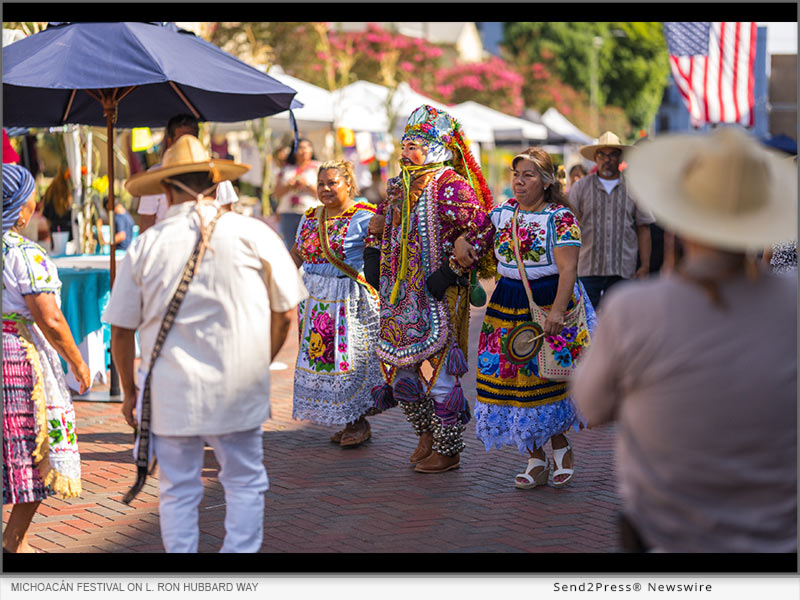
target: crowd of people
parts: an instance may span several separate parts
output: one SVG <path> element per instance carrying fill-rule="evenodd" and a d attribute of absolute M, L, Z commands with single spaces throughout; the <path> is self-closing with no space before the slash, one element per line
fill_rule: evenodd
<path fill-rule="evenodd" d="M 154 200 L 153 221 L 122 258 L 104 320 L 111 324 L 113 357 L 120 377 L 125 421 L 136 430 L 137 481 L 124 501 L 133 499 L 158 459 L 161 535 L 167 552 L 197 552 L 204 445 L 213 447 L 227 504 L 223 552 L 258 552 L 263 540 L 264 493 L 268 490 L 261 426 L 269 416 L 269 364 L 285 342 L 292 319 L 297 318 L 299 342 L 294 374 L 293 418 L 336 426 L 330 441 L 344 448 L 359 446 L 372 437 L 368 417 L 399 406 L 417 439 L 409 462 L 419 474 L 442 474 L 461 467 L 465 433 L 473 415 L 460 381 L 468 374 L 469 307 L 487 304 L 480 281 L 496 280 L 479 333 L 476 373 L 475 434 L 487 449 L 514 446 L 528 463 L 508 482 L 521 489 L 570 484 L 580 463 L 565 434 L 617 419 L 623 543 L 629 551 L 796 551 L 796 266 L 790 276 L 768 272 L 752 252 L 796 237 L 796 164 L 767 151 L 734 127 L 703 136 L 665 136 L 633 149 L 609 131 L 580 153 L 597 166 L 593 173 L 570 169 L 568 195 L 552 156 L 539 146 L 523 149 L 511 162 L 512 197 L 496 206 L 460 125 L 446 112 L 424 104 L 409 116 L 400 148 L 400 172 L 371 203 L 359 195 L 353 164 L 343 159 L 317 163 L 310 141 L 300 140 L 275 183 L 281 232 L 229 209 L 236 196 L 231 184 L 249 168 L 230 159 L 210 158 L 191 123 L 175 121 L 160 164 L 127 180 L 129 193 Z M 32 177 L 24 168 L 3 165 L 4 504 L 15 505 L 3 539 L 4 552 L 27 552 L 25 533 L 39 503 L 53 492 L 69 498 L 81 492 L 73 409 L 56 356 L 62 355 L 84 390 L 89 375 L 60 312 L 57 269 L 40 247 L 19 235 L 34 204 Z M 681 240 L 684 255 L 672 273 L 650 279 L 651 227 L 655 221 Z M 135 375 L 135 333 L 139 333 L 142 361 Z M 64 424 L 63 436 L 54 435 L 51 412 Z"/>

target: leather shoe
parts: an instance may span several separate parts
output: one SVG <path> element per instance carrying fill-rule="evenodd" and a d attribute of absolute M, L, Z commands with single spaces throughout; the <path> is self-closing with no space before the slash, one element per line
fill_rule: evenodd
<path fill-rule="evenodd" d="M 460 464 L 460 455 L 448 456 L 442 455 L 437 452 L 433 452 L 430 456 L 416 465 L 415 471 L 422 473 L 439 473 L 459 468 Z"/>
<path fill-rule="evenodd" d="M 423 432 L 419 437 L 419 442 L 417 447 L 410 457 L 410 462 L 413 464 L 419 463 L 429 457 L 432 453 L 433 436 L 431 432 Z"/>

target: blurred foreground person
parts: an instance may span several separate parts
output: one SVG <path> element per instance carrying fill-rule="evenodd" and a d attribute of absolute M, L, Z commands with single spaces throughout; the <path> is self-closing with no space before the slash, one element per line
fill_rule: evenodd
<path fill-rule="evenodd" d="M 739 129 L 727 127 L 707 136 L 665 136 L 629 153 L 629 180 L 637 196 L 665 227 L 681 237 L 686 252 L 675 273 L 613 291 L 604 306 L 591 347 L 573 382 L 573 396 L 590 425 L 618 420 L 617 456 L 621 495 L 624 503 L 623 544 L 629 550 L 679 552 L 797 552 L 797 347 L 797 279 L 759 271 L 744 253 L 794 236 L 797 211 L 796 169 L 759 145 Z"/>
<path fill-rule="evenodd" d="M 26 168 L 6 163 L 3 167 L 3 283 L 2 306 L 3 330 L 2 336 L 3 378 L 3 505 L 14 505 L 3 534 L 3 552 L 33 552 L 26 539 L 27 530 L 42 500 L 55 492 L 64 499 L 78 497 L 81 492 L 81 466 L 76 434 L 74 409 L 59 358 L 63 356 L 80 386 L 80 394 L 90 386 L 90 372 L 82 358 L 60 308 L 60 282 L 56 268 L 39 245 L 19 235 L 33 214 L 36 205 L 34 178 Z"/>
<path fill-rule="evenodd" d="M 225 537 L 221 552 L 257 552 L 262 545 L 264 496 L 269 484 L 263 461 L 262 423 L 269 417 L 269 363 L 284 343 L 296 305 L 306 294 L 296 268 L 278 236 L 263 222 L 216 207 L 213 194 L 218 182 L 237 178 L 250 168 L 226 159 L 211 160 L 198 138 L 185 134 L 167 149 L 161 167 L 132 176 L 125 185 L 134 196 L 165 191 L 169 205 L 166 217 L 133 241 L 120 265 L 104 318 L 111 325 L 112 349 L 124 397 L 122 412 L 128 424 L 137 429 L 137 482 L 123 500 L 129 503 L 145 483 L 151 448 L 159 464 L 159 508 L 162 539 L 167 552 L 197 552 L 199 536 L 198 508 L 203 496 L 202 474 L 205 443 L 211 446 L 221 468 L 219 476 L 226 498 Z M 134 379 L 134 334 L 139 331 L 142 360 L 138 381 Z"/>

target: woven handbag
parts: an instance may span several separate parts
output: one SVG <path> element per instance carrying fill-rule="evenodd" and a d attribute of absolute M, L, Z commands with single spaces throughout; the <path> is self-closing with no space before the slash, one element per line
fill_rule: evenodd
<path fill-rule="evenodd" d="M 517 206 L 512 221 L 512 241 L 517 265 L 528 300 L 532 320 L 518 325 L 507 334 L 503 344 L 503 349 L 507 360 L 515 364 L 526 364 L 536 356 L 538 364 L 539 376 L 546 379 L 557 381 L 565 381 L 569 379 L 577 366 L 577 362 L 589 343 L 588 328 L 583 292 L 579 297 L 575 306 L 564 314 L 564 323 L 561 332 L 555 336 L 544 337 L 543 326 L 549 312 L 535 304 L 521 256 L 517 234 L 517 227 L 519 208 Z"/>

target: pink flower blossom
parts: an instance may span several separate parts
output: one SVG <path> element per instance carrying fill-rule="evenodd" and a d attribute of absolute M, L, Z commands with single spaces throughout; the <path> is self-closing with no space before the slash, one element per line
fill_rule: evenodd
<path fill-rule="evenodd" d="M 488 350 L 493 353 L 496 354 L 501 352 L 501 333 L 502 331 L 499 327 L 488 336 Z"/>
<path fill-rule="evenodd" d="M 415 66 L 411 63 L 407 61 L 404 61 L 400 63 L 399 67 L 404 70 L 409 72 L 413 70 Z"/>
<path fill-rule="evenodd" d="M 326 312 L 320 312 L 313 316 L 313 325 L 315 330 L 321 335 L 323 342 L 328 343 L 328 341 L 333 339 L 334 335 L 334 322 L 332 317 Z"/>
<path fill-rule="evenodd" d="M 499 358 L 499 377 L 502 379 L 515 379 L 522 365 L 517 365 L 508 361 L 503 353 L 500 353 Z"/>

